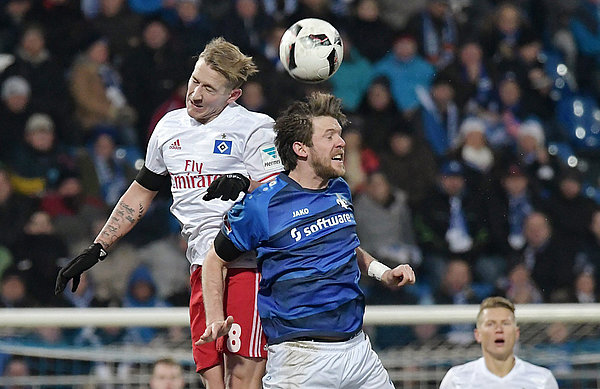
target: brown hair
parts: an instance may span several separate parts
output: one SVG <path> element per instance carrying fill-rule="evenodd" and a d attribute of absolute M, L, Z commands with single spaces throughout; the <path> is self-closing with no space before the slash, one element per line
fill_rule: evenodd
<path fill-rule="evenodd" d="M 233 89 L 239 88 L 249 77 L 257 73 L 258 69 L 254 63 L 252 57 L 244 55 L 237 46 L 227 41 L 222 37 L 218 37 L 211 40 L 205 47 L 199 57 L 204 60 L 209 67 L 223 75 L 228 81 Z"/>
<path fill-rule="evenodd" d="M 479 311 L 477 317 L 477 325 L 479 325 L 482 314 L 485 309 L 494 308 L 504 308 L 510 310 L 514 316 L 515 311 L 515 307 L 513 303 L 506 298 L 498 296 L 490 297 L 485 299 L 481 302 Z"/>
<path fill-rule="evenodd" d="M 346 125 L 348 121 L 341 108 L 341 100 L 330 94 L 319 92 L 314 92 L 304 101 L 296 101 L 287 108 L 282 113 L 277 119 L 274 126 L 276 133 L 275 143 L 285 169 L 289 171 L 294 169 L 297 164 L 297 156 L 293 149 L 294 142 L 300 142 L 309 147 L 313 146 L 312 139 L 313 132 L 312 121 L 313 117 L 326 116 L 332 117 L 337 120 L 342 126 Z"/>

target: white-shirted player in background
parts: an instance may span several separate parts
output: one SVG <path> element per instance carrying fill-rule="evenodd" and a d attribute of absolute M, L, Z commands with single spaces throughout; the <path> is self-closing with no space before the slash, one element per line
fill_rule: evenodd
<path fill-rule="evenodd" d="M 242 191 L 247 191 L 276 176 L 283 168 L 274 144 L 273 120 L 267 115 L 251 112 L 234 102 L 242 95 L 241 84 L 258 71 L 251 58 L 241 53 L 237 47 L 219 37 L 209 42 L 199 57 L 188 83 L 186 108 L 169 112 L 159 121 L 149 141 L 144 167 L 115 207 L 105 225 L 90 247 L 59 271 L 55 293 L 61 293 L 69 280 L 73 278 L 73 292 L 77 287 L 80 275 L 106 256 L 106 252 L 113 244 L 130 231 L 146 212 L 162 184 L 170 177 L 173 200 L 171 211 L 182 224 L 182 234 L 188 238 L 187 257 L 191 265 L 191 281 L 190 316 L 192 339 L 197 339 L 204 333 L 206 325 L 201 286 L 201 266 L 213 240 L 219 231 L 223 214 L 231 207 Z M 259 278 L 254 258 L 249 257 L 228 269 L 226 278 L 228 293 L 226 304 L 227 314 L 235 316 L 236 322 L 225 341 L 192 347 L 196 367 L 208 389 L 238 388 L 248 389 L 260 388 L 266 359 L 265 343 L 255 301 Z"/>
<path fill-rule="evenodd" d="M 481 303 L 474 332 L 475 338 L 481 345 L 483 356 L 477 360 L 453 367 L 447 372 L 440 385 L 440 389 L 504 389 L 508 388 L 529 389 L 558 389 L 558 384 L 551 372 L 547 369 L 522 360 L 514 355 L 514 346 L 519 337 L 519 329 L 516 323 L 514 304 L 506 298 L 500 297 L 488 297 Z"/>

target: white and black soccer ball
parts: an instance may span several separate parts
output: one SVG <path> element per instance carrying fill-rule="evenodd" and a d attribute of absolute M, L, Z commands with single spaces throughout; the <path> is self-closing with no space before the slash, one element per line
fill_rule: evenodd
<path fill-rule="evenodd" d="M 331 77 L 338 69 L 343 59 L 343 43 L 339 33 L 331 24 L 323 20 L 315 18 L 306 18 L 295 23 L 283 34 L 279 48 L 280 59 L 287 72 L 295 79 L 309 83 L 316 83 L 324 81 Z"/>

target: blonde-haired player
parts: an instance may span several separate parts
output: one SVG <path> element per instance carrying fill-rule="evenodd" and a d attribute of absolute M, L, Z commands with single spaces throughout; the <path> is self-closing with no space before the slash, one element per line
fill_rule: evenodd
<path fill-rule="evenodd" d="M 170 180 L 173 201 L 171 211 L 181 223 L 183 235 L 187 237 L 188 246 L 186 255 L 191 265 L 191 279 L 190 316 L 192 339 L 198 339 L 206 327 L 201 281 L 201 271 L 205 256 L 219 230 L 222 218 L 242 191 L 248 191 L 276 176 L 283 168 L 274 145 L 273 119 L 266 115 L 249 111 L 235 102 L 242 94 L 241 84 L 257 71 L 251 57 L 246 56 L 234 45 L 221 38 L 216 38 L 207 44 L 197 61 L 188 82 L 185 108 L 169 112 L 158 122 L 149 141 L 144 165 L 135 180 L 118 202 L 105 225 L 90 247 L 59 271 L 55 293 L 61 293 L 72 278 L 74 291 L 77 287 L 80 275 L 105 257 L 108 249 L 132 229 L 145 213 L 162 185 Z M 244 257 L 228 268 L 226 279 L 228 293 L 225 308 L 227 313 L 235 315 L 236 321 L 225 343 L 194 346 L 193 353 L 196 366 L 207 389 L 248 389 L 259 388 L 265 365 L 265 341 L 255 302 L 260 276 L 254 258 Z"/>
<path fill-rule="evenodd" d="M 514 346 L 520 335 L 515 316 L 515 306 L 511 301 L 503 297 L 488 297 L 481 303 L 474 332 L 475 338 L 481 346 L 483 356 L 477 360 L 453 367 L 447 372 L 440 385 L 440 389 L 473 389 L 477 388 L 496 389 L 516 388 L 523 389 L 558 389 L 558 385 L 550 370 L 530 363 L 520 359 L 514 355 Z"/>

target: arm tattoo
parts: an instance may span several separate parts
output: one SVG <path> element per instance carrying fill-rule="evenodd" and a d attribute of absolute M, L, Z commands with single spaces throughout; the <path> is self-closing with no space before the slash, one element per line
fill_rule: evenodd
<path fill-rule="evenodd" d="M 105 249 L 107 249 L 123 235 L 129 231 L 131 227 L 137 223 L 144 213 L 144 206 L 139 203 L 139 212 L 136 216 L 134 209 L 128 205 L 122 202 L 119 202 L 102 231 L 100 239 L 98 241 L 102 244 Z M 131 225 L 126 225 L 127 221 Z"/>

